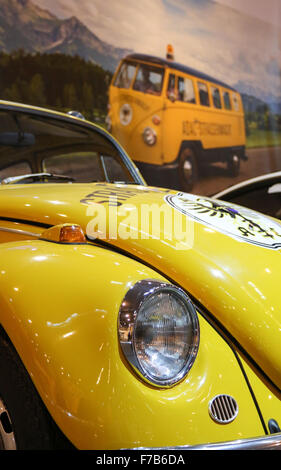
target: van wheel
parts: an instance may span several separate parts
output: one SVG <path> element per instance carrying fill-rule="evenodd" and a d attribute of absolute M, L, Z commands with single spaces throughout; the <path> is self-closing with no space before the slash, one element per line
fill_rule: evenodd
<path fill-rule="evenodd" d="M 233 177 L 238 176 L 240 169 L 240 160 L 239 156 L 235 154 L 231 154 L 228 160 L 227 161 L 227 170 L 229 174 L 229 176 Z"/>
<path fill-rule="evenodd" d="M 191 148 L 185 148 L 180 152 L 179 163 L 179 180 L 181 189 L 185 191 L 190 191 L 194 185 L 197 180 L 198 174 L 198 168 L 194 152 Z"/>
<path fill-rule="evenodd" d="M 16 351 L 15 350 L 5 332 L 0 327 L 0 450 L 49 450 L 56 449 L 56 443 L 61 439 L 60 432 L 48 413 Z"/>

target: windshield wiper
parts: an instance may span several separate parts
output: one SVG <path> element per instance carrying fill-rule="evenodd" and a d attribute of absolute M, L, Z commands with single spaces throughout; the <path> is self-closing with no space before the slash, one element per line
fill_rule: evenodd
<path fill-rule="evenodd" d="M 46 173 L 37 173 L 21 175 L 20 176 L 8 177 L 2 180 L 0 184 L 14 184 L 18 183 L 27 179 L 35 179 L 33 180 L 45 178 L 50 179 L 55 179 L 59 180 L 59 179 L 67 181 L 74 182 L 76 178 L 70 177 L 72 176 L 57 174 L 48 173 L 44 172 Z"/>

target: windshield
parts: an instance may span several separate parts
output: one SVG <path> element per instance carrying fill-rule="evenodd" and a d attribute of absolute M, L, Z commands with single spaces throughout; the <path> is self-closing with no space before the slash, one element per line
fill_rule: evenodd
<path fill-rule="evenodd" d="M 160 95 L 162 90 L 163 79 L 164 73 L 164 69 L 147 65 L 140 65 L 138 69 L 137 75 L 132 89 L 146 93 L 156 95 Z"/>
<path fill-rule="evenodd" d="M 131 84 L 136 72 L 137 64 L 130 63 L 126 62 L 123 62 L 118 73 L 116 78 L 114 84 L 116 87 L 123 88 L 127 89 L 130 88 Z"/>
<path fill-rule="evenodd" d="M 162 91 L 163 80 L 164 74 L 164 70 L 162 67 L 158 67 L 151 65 L 134 63 L 132 62 L 123 62 L 121 65 L 117 75 L 114 82 L 114 86 L 121 88 L 128 89 L 132 87 L 134 90 L 139 91 L 150 94 L 156 95 L 160 95 Z"/>
<path fill-rule="evenodd" d="M 99 181 L 133 183 L 141 184 L 140 180 L 135 173 L 133 165 L 127 157 L 104 135 L 93 128 L 73 123 L 66 120 L 55 119 L 45 116 L 13 112 L 1 110 L 0 115 L 0 178 L 2 182 L 6 178 L 35 173 L 47 173 L 67 176 L 68 178 L 57 178 L 56 183 L 64 183 L 71 180 L 77 182 L 94 182 Z M 46 178 L 41 181 L 49 182 Z"/>

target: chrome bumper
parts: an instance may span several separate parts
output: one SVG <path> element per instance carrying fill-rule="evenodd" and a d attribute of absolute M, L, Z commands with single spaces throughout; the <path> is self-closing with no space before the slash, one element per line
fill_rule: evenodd
<path fill-rule="evenodd" d="M 192 450 L 281 450 L 281 433 L 277 433 L 269 435 L 256 438 L 244 439 L 224 442 L 203 444 L 192 446 L 182 446 L 170 447 L 154 449 L 149 450 L 175 450 L 179 451 Z M 135 450 L 144 450 L 144 448 L 139 448 Z"/>
<path fill-rule="evenodd" d="M 281 433 L 278 433 L 270 435 L 256 438 L 244 439 L 219 443 L 205 444 L 187 447 L 185 449 L 194 450 L 281 450 Z"/>

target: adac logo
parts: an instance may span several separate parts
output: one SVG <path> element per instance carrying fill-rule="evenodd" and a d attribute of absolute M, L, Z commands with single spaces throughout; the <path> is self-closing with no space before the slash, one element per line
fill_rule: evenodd
<path fill-rule="evenodd" d="M 221 232 L 238 240 L 271 249 L 281 249 L 281 224 L 261 214 L 237 205 L 217 200 L 179 192 L 176 194 L 170 194 L 163 197 L 170 206 L 198 222 Z"/>
<path fill-rule="evenodd" d="M 129 125 L 132 119 L 133 115 L 132 107 L 127 103 L 126 103 L 121 106 L 119 115 L 121 124 L 125 126 Z"/>

